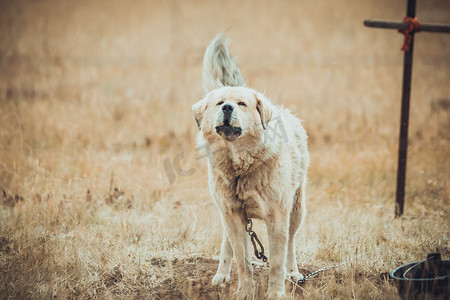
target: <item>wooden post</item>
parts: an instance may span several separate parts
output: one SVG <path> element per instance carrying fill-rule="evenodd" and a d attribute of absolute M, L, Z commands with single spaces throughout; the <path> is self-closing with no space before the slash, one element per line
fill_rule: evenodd
<path fill-rule="evenodd" d="M 395 216 L 400 217 L 403 213 L 404 207 L 406 172 L 407 151 L 408 141 L 408 126 L 409 122 L 410 100 L 412 70 L 414 41 L 414 31 L 411 34 L 411 42 L 409 51 L 404 51 L 404 62 L 403 79 L 402 96 L 401 113 L 400 128 L 399 141 L 398 160 L 397 183 L 396 201 L 395 210 Z M 408 0 L 407 7 L 407 16 L 413 18 L 415 17 L 416 0 Z"/>

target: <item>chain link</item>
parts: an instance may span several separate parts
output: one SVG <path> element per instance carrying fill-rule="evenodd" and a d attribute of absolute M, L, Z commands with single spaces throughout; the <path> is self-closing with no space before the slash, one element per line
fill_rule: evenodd
<path fill-rule="evenodd" d="M 252 229 L 253 224 L 251 219 L 248 218 L 248 215 L 246 209 L 246 205 L 244 201 L 242 200 L 238 200 L 242 203 L 240 208 L 242 212 L 245 222 L 245 231 L 249 234 L 250 238 L 254 251 L 255 256 L 259 259 L 268 264 L 268 259 L 266 255 L 264 253 L 264 248 L 262 244 L 257 235 Z"/>

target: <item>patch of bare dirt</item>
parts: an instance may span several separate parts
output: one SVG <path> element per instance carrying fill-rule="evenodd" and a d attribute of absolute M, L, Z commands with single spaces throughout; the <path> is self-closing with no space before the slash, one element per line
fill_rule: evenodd
<path fill-rule="evenodd" d="M 211 284 L 212 279 L 215 274 L 218 264 L 217 260 L 205 258 L 192 258 L 181 260 L 176 259 L 172 261 L 153 258 L 152 264 L 164 267 L 168 266 L 173 268 L 174 273 L 174 277 L 165 281 L 153 291 L 152 297 L 159 299 L 231 299 L 238 286 L 237 271 L 235 263 L 232 267 L 230 283 L 218 287 Z M 268 267 L 254 267 L 255 295 L 255 299 L 263 299 L 267 289 L 268 271 Z M 302 290 L 299 286 L 287 282 L 286 287 L 286 293 L 296 298 L 301 296 Z M 308 274 L 310 270 L 300 270 Z"/>

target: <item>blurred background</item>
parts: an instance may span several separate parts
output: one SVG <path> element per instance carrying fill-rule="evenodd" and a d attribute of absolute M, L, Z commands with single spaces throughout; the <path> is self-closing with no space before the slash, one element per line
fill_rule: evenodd
<path fill-rule="evenodd" d="M 158 155 L 171 150 L 191 150 L 192 137 L 196 130 L 190 114 L 190 106 L 203 96 L 201 85 L 201 66 L 204 49 L 216 34 L 226 31 L 231 40 L 230 51 L 236 57 L 249 87 L 266 92 L 273 102 L 285 104 L 304 120 L 312 142 L 352 141 L 365 143 L 369 140 L 396 142 L 398 130 L 403 54 L 399 49 L 404 38 L 393 30 L 372 29 L 362 26 L 363 19 L 374 18 L 400 21 L 405 14 L 406 1 L 177 1 L 135 1 L 128 3 L 121 1 L 50 1 L 2 1 L 0 13 L 0 96 L 2 115 L 1 153 L 2 163 L 10 168 L 19 153 L 24 146 L 45 163 L 58 157 L 45 157 L 47 150 L 57 147 L 58 151 L 81 155 L 89 146 L 93 149 L 156 145 Z M 416 39 L 414 61 L 411 108 L 411 132 L 421 134 L 432 109 L 447 101 L 450 94 L 449 78 L 450 66 L 450 35 L 422 33 Z M 417 3 L 417 16 L 422 22 L 450 23 L 450 6 L 448 2 L 426 0 Z M 70 166 L 67 176 L 89 173 L 82 165 Z M 10 188 L 9 175 L 3 174 L 1 182 L 4 188 Z M 151 166 L 154 172 L 159 168 L 160 163 Z M 51 168 L 66 168 L 65 164 Z"/>
<path fill-rule="evenodd" d="M 0 5 L 0 187 L 2 204 L 0 218 L 0 247 L 14 249 L 0 258 L 0 267 L 16 287 L 5 287 L 1 295 L 20 295 L 20 285 L 35 295 L 46 295 L 41 288 L 55 283 L 57 294 L 72 295 L 66 284 L 78 287 L 78 296 L 93 295 L 94 285 L 101 281 L 109 292 L 108 280 L 88 281 L 99 267 L 99 257 L 109 257 L 103 272 L 119 276 L 115 268 L 120 261 L 121 283 L 127 278 L 123 249 L 139 249 L 148 256 L 218 255 L 221 230 L 217 212 L 209 197 L 204 159 L 198 159 L 195 149 L 196 125 L 191 114 L 190 106 L 204 96 L 201 86 L 202 59 L 205 48 L 217 34 L 225 31 L 230 40 L 229 49 L 238 62 L 248 86 L 265 93 L 275 103 L 291 109 L 302 120 L 310 138 L 311 165 L 308 186 L 310 216 L 301 237 L 310 240 L 300 248 L 299 256 L 310 265 L 342 260 L 343 250 L 353 251 L 355 243 L 369 248 L 377 262 L 375 269 L 363 265 L 363 271 L 372 274 L 385 272 L 402 260 L 422 258 L 430 249 L 448 254 L 450 150 L 450 34 L 422 33 L 416 34 L 411 98 L 410 139 L 407 182 L 406 223 L 389 226 L 393 214 L 403 61 L 403 36 L 394 30 L 367 28 L 363 26 L 363 19 L 402 20 L 406 12 L 406 1 L 378 0 L 231 1 L 177 0 L 131 1 L 1 0 Z M 417 16 L 421 22 L 450 24 L 450 2 L 445 0 L 417 0 Z M 78 249 L 78 267 L 70 269 L 72 257 L 66 256 L 68 233 L 80 241 L 70 249 Z M 121 245 L 105 254 L 101 248 L 107 242 L 120 241 Z M 50 265 L 64 268 L 65 275 L 52 275 Z M 122 296 L 133 291 L 128 285 L 119 287 Z M 373 295 L 383 295 L 384 289 L 377 285 Z M 341 296 L 348 297 L 347 290 L 344 283 Z M 188 176 L 179 170 L 193 170 Z M 137 265 L 131 258 L 128 268 Z M 45 252 L 32 252 L 44 246 Z"/>

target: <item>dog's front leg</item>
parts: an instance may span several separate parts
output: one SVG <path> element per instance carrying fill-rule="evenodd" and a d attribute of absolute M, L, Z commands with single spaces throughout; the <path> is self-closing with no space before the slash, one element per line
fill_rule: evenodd
<path fill-rule="evenodd" d="M 269 279 L 267 295 L 269 299 L 277 299 L 285 297 L 285 284 L 286 270 L 285 265 L 287 250 L 288 228 L 288 224 L 285 217 L 280 213 L 273 213 L 266 221 L 268 233 L 270 256 Z"/>
<path fill-rule="evenodd" d="M 254 290 L 253 273 L 250 256 L 248 250 L 248 245 L 249 241 L 248 236 L 245 231 L 245 225 L 242 215 L 232 212 L 223 215 L 223 220 L 229 241 L 233 250 L 237 265 L 239 282 L 237 291 L 235 295 L 237 299 L 252 299 Z"/>
<path fill-rule="evenodd" d="M 215 275 L 212 280 L 212 285 L 217 285 L 229 282 L 230 278 L 231 264 L 233 256 L 233 251 L 230 243 L 228 237 L 224 221 L 222 217 L 223 234 L 221 248 L 219 264 L 217 271 Z"/>

